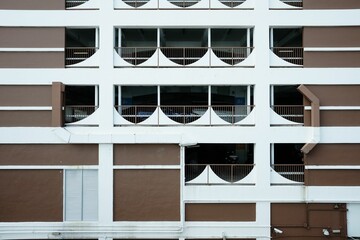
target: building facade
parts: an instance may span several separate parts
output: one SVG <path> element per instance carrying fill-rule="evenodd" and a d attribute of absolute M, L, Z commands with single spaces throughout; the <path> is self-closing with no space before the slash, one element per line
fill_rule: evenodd
<path fill-rule="evenodd" d="M 360 0 L 77 0 L 0 0 L 0 239 L 7 239 L 256 239 L 360 239 Z"/>

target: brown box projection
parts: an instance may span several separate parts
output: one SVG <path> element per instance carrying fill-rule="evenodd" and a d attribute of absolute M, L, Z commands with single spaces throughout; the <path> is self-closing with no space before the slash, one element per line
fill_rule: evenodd
<path fill-rule="evenodd" d="M 315 148 L 311 152 L 305 156 L 304 160 L 306 165 L 360 165 L 360 144 L 317 144 Z"/>
<path fill-rule="evenodd" d="M 0 68 L 65 68 L 65 52 L 0 52 Z"/>
<path fill-rule="evenodd" d="M 4 85 L 0 87 L 0 106 L 51 106 L 52 104 L 51 90 L 51 86 L 37 86 L 15 85 Z"/>
<path fill-rule="evenodd" d="M 25 144 L 4 144 L 0 146 L 0 165 L 98 165 L 98 145 L 92 144 Z"/>
<path fill-rule="evenodd" d="M 0 9 L 17 10 L 64 10 L 65 8 L 65 1 L 57 0 L 1 0 L 0 3 Z"/>
<path fill-rule="evenodd" d="M 117 165 L 180 165 L 180 149 L 178 145 L 172 144 L 122 144 L 120 145 L 114 145 L 114 164 Z"/>
<path fill-rule="evenodd" d="M 360 7 L 360 1 L 358 0 L 303 0 L 303 9 L 359 9 Z"/>
<path fill-rule="evenodd" d="M 20 111 L 0 111 L 0 127 L 50 127 L 51 125 L 51 111 L 26 111 L 22 110 Z"/>
<path fill-rule="evenodd" d="M 180 221 L 180 170 L 148 170 L 114 170 L 114 221 Z"/>
<path fill-rule="evenodd" d="M 256 203 L 189 203 L 185 205 L 185 217 L 186 221 L 256 221 Z"/>
<path fill-rule="evenodd" d="M 63 221 L 63 174 L 61 170 L 0 170 L 0 222 L 23 222 L 34 221 L 38 222 L 45 221 Z"/>

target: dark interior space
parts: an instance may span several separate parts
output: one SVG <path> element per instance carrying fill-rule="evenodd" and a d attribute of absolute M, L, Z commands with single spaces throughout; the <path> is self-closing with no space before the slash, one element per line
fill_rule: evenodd
<path fill-rule="evenodd" d="M 274 144 L 274 164 L 303 164 L 303 155 L 301 151 L 301 147 L 302 148 L 304 144 Z"/>
<path fill-rule="evenodd" d="M 251 86 L 250 97 L 250 103 L 247 102 L 247 90 L 248 86 L 212 86 L 211 89 L 211 105 L 253 105 L 253 89 Z"/>
<path fill-rule="evenodd" d="M 274 28 L 273 31 L 273 47 L 302 47 L 303 45 L 303 38 L 302 40 L 303 29 L 301 28 Z"/>
<path fill-rule="evenodd" d="M 161 29 L 160 34 L 160 40 L 161 38 L 160 45 L 162 47 L 208 47 L 208 38 L 207 29 Z"/>
<path fill-rule="evenodd" d="M 66 86 L 65 89 L 65 103 L 67 106 L 70 105 L 91 105 L 91 106 L 95 105 L 95 87 L 93 86 Z"/>
<path fill-rule="evenodd" d="M 160 89 L 160 93 L 161 105 L 182 105 L 180 106 L 189 105 L 196 105 L 207 106 L 208 104 L 208 87 L 206 86 L 162 86 Z"/>
<path fill-rule="evenodd" d="M 247 29 L 226 29 L 220 28 L 222 29 L 211 29 L 211 46 L 214 47 L 247 47 Z M 252 36 L 249 37 L 252 38 Z"/>
<path fill-rule="evenodd" d="M 156 47 L 157 45 L 157 29 L 121 29 L 121 47 Z M 118 34 L 117 32 L 116 36 L 118 39 Z M 118 44 L 118 42 L 116 38 L 116 44 Z"/>
<path fill-rule="evenodd" d="M 83 29 L 70 28 L 66 28 L 66 41 L 65 43 L 66 47 L 97 47 L 95 46 L 96 36 L 96 30 L 95 28 Z"/>
<path fill-rule="evenodd" d="M 297 90 L 298 86 L 299 85 L 289 85 L 285 86 L 274 86 L 274 105 L 303 105 L 303 95 Z"/>

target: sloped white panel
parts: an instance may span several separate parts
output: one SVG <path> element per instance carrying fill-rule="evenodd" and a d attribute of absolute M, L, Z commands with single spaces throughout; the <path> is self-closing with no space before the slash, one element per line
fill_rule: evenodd
<path fill-rule="evenodd" d="M 132 7 L 125 3 L 121 0 L 114 0 L 114 8 L 117 9 L 135 9 L 134 7 Z M 136 9 L 153 9 L 157 8 L 158 6 L 157 0 L 151 0 L 145 4 L 141 6 L 136 8 Z"/>
<path fill-rule="evenodd" d="M 301 184 L 301 183 L 294 181 L 288 179 L 282 176 L 274 170 L 271 167 L 270 179 L 271 177 L 271 184 Z"/>
<path fill-rule="evenodd" d="M 159 55 L 159 66 L 163 66 L 176 67 L 183 66 L 181 65 L 180 65 L 172 61 L 165 56 L 161 50 L 160 48 L 158 55 Z"/>
<path fill-rule="evenodd" d="M 82 170 L 83 172 L 83 192 L 83 221 L 97 221 L 98 219 L 98 171 L 96 170 Z"/>
<path fill-rule="evenodd" d="M 113 54 L 113 58 L 114 66 L 117 67 L 132 67 L 135 66 L 127 62 L 119 56 L 119 55 L 114 48 Z"/>
<path fill-rule="evenodd" d="M 226 67 L 230 66 L 230 65 L 224 62 L 216 56 L 214 52 L 213 53 L 213 49 L 211 49 L 210 54 L 210 66 L 215 67 L 213 66 L 218 67 Z"/>
<path fill-rule="evenodd" d="M 210 167 L 208 166 L 210 165 L 206 165 L 204 169 L 199 176 L 198 176 L 194 179 L 185 183 L 189 184 L 208 184 L 208 172 Z"/>
<path fill-rule="evenodd" d="M 100 115 L 99 111 L 100 112 L 98 108 L 94 113 L 93 113 L 87 117 L 79 121 L 71 123 L 68 123 L 65 125 L 69 126 L 74 125 L 78 125 L 95 126 L 99 124 Z"/>
<path fill-rule="evenodd" d="M 246 59 L 245 59 L 241 62 L 237 64 L 233 65 L 236 66 L 243 66 L 250 67 L 255 66 L 255 49 L 253 49 L 253 50 Z"/>
<path fill-rule="evenodd" d="M 270 53 L 269 56 L 270 54 L 270 66 L 281 67 L 300 67 L 300 65 L 293 64 L 286 61 L 277 56 L 271 49 L 269 49 Z"/>
<path fill-rule="evenodd" d="M 85 9 L 99 9 L 100 5 L 100 0 L 90 0 L 86 2 L 85 3 L 78 6 L 72 7 L 70 8 L 66 8 L 69 9 L 78 9 L 76 10 Z"/>
<path fill-rule="evenodd" d="M 225 5 L 218 0 L 209 0 L 210 2 L 211 9 L 244 9 L 253 9 L 254 7 L 254 0 L 248 0 L 238 6 L 231 8 Z"/>
<path fill-rule="evenodd" d="M 122 58 L 119 55 L 116 51 L 114 48 L 114 66 L 117 67 L 154 67 L 158 66 L 158 62 L 159 62 L 158 58 L 159 52 L 160 50 L 157 48 L 154 53 L 149 59 L 142 63 L 137 65 L 134 65 L 126 61 Z"/>
<path fill-rule="evenodd" d="M 302 123 L 299 123 L 288 120 L 284 118 L 279 115 L 272 109 L 270 109 L 270 124 L 273 125 L 303 125 Z"/>
<path fill-rule="evenodd" d="M 213 125 L 231 125 L 231 124 L 220 118 L 213 109 L 212 107 L 210 110 L 211 120 L 210 118 L 211 122 L 210 124 Z"/>
<path fill-rule="evenodd" d="M 254 107 L 251 112 L 246 117 L 240 121 L 234 124 L 237 125 L 255 125 L 255 120 L 256 110 Z"/>
<path fill-rule="evenodd" d="M 208 108 L 202 115 L 200 118 L 192 122 L 187 124 L 188 125 L 209 125 L 210 123 L 210 109 Z"/>
<path fill-rule="evenodd" d="M 76 64 L 69 65 L 65 66 L 68 68 L 85 67 L 99 67 L 100 60 L 99 59 L 99 50 L 97 50 L 92 56 L 88 58 L 83 61 Z"/>
<path fill-rule="evenodd" d="M 80 170 L 65 170 L 65 221 L 80 221 L 82 216 L 82 171 Z"/>
<path fill-rule="evenodd" d="M 301 7 L 297 7 L 286 4 L 279 0 L 268 0 L 270 1 L 269 4 L 269 8 L 272 9 L 301 9 Z"/>
<path fill-rule="evenodd" d="M 214 173 L 210 166 L 209 167 L 209 172 L 208 170 L 209 176 L 208 175 L 209 181 L 209 183 L 214 184 L 229 184 L 231 183 L 222 179 Z"/>
<path fill-rule="evenodd" d="M 123 118 L 115 108 L 113 110 L 114 121 L 114 125 L 135 125 L 135 124 Z"/>
<path fill-rule="evenodd" d="M 155 110 L 147 119 L 137 125 L 158 125 L 159 123 L 158 118 L 159 120 L 159 108 L 158 106 Z"/>
<path fill-rule="evenodd" d="M 255 184 L 256 182 L 255 166 L 254 166 L 250 173 L 247 176 L 240 180 L 236 182 L 233 183 L 237 184 Z"/>
<path fill-rule="evenodd" d="M 198 67 L 205 66 L 203 67 L 208 67 L 210 63 L 210 53 L 209 48 L 206 53 L 205 53 L 203 57 L 202 57 L 197 61 L 191 64 L 186 65 L 186 66 L 191 67 L 200 66 Z"/>
<path fill-rule="evenodd" d="M 158 111 L 159 111 L 159 124 L 162 125 L 182 125 L 182 124 L 175 121 L 174 121 L 167 116 L 166 117 L 165 113 L 162 111 L 161 106 Z"/>

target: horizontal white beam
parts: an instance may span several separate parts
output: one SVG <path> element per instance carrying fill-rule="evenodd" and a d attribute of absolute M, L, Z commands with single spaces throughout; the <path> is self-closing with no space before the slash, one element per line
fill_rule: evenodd
<path fill-rule="evenodd" d="M 360 165 L 306 165 L 305 168 L 307 170 L 360 170 Z"/>
<path fill-rule="evenodd" d="M 1 106 L 0 109 L 0 111 L 51 111 L 52 109 L 52 107 L 50 106 Z"/>
<path fill-rule="evenodd" d="M 360 47 L 306 47 L 305 46 L 304 51 L 311 51 L 320 52 L 324 51 L 329 52 L 351 52 L 356 51 L 354 52 L 360 51 Z"/>

